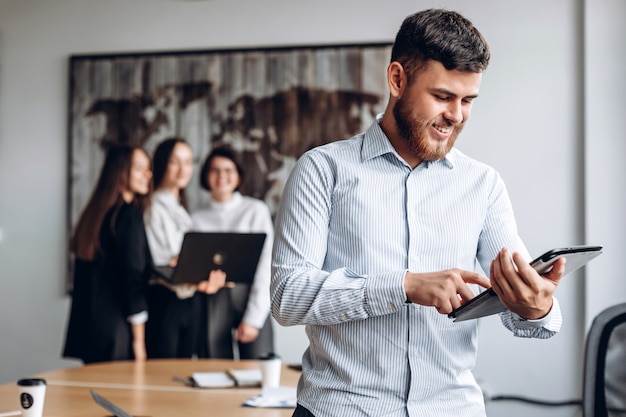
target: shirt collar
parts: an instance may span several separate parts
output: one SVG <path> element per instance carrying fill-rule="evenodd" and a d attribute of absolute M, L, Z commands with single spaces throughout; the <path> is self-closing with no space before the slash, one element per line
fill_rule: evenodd
<path fill-rule="evenodd" d="M 369 160 L 390 153 L 395 154 L 399 158 L 399 156 L 382 130 L 379 123 L 382 116 L 380 113 L 377 117 L 375 122 L 365 131 L 363 144 L 361 152 L 362 160 Z"/>
<path fill-rule="evenodd" d="M 376 120 L 364 133 L 364 140 L 361 152 L 361 156 L 363 161 L 371 159 L 390 153 L 396 156 L 401 161 L 406 164 L 406 163 L 396 151 L 383 131 L 380 126 L 380 121 L 382 117 L 382 113 L 377 115 Z M 426 161 L 419 165 L 427 168 L 433 164 L 440 164 L 453 170 L 457 157 L 457 151 L 453 148 L 443 159 L 436 161 Z"/>
<path fill-rule="evenodd" d="M 221 210 L 226 210 L 238 205 L 241 201 L 242 200 L 242 196 L 239 191 L 235 191 L 233 194 L 233 198 L 230 200 L 224 202 L 220 202 L 213 200 L 212 195 L 210 202 L 209 201 L 210 206 L 216 209 Z"/>
<path fill-rule="evenodd" d="M 179 205 L 178 200 L 175 195 L 168 191 L 161 189 L 157 190 L 153 193 L 153 201 L 156 201 L 164 203 L 162 204 L 173 205 Z"/>

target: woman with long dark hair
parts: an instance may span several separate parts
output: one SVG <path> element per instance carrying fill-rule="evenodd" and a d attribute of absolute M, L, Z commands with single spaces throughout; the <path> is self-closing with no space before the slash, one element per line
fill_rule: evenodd
<path fill-rule="evenodd" d="M 145 323 L 148 317 L 147 309 L 146 288 L 152 272 L 152 263 L 143 222 L 143 212 L 150 202 L 152 172 L 150 159 L 144 150 L 136 146 L 116 145 L 108 150 L 97 184 L 73 231 L 70 242 L 70 250 L 74 257 L 74 267 L 72 301 L 63 356 L 81 359 L 85 363 L 120 360 L 142 360 L 146 359 L 145 338 Z"/>

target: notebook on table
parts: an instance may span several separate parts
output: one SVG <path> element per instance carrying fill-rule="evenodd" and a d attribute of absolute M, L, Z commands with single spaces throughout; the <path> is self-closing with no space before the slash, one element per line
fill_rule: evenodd
<path fill-rule="evenodd" d="M 208 278 L 210 271 L 220 269 L 226 273 L 226 280 L 230 282 L 244 283 L 249 284 L 253 281 L 266 237 L 266 233 L 224 233 L 202 232 L 187 232 L 184 237 L 177 264 L 175 268 L 159 266 L 154 268 L 157 274 L 172 284 L 195 284 Z"/>

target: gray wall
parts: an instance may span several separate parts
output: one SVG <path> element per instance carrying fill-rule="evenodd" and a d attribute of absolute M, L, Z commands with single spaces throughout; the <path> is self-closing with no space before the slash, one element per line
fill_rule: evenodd
<path fill-rule="evenodd" d="M 70 54 L 391 41 L 403 17 L 421 8 L 437 6 L 458 10 L 473 20 L 492 45 L 492 63 L 485 75 L 472 118 L 457 144 L 463 151 L 498 168 L 507 183 L 516 211 L 521 235 L 534 255 L 552 247 L 586 243 L 605 244 L 606 252 L 586 271 L 566 277 L 557 292 L 566 319 L 561 334 L 547 341 L 516 339 L 503 329 L 496 317 L 481 320 L 477 375 L 494 394 L 515 393 L 533 397 L 557 399 L 580 397 L 583 337 L 592 317 L 609 304 L 626 301 L 626 281 L 620 277 L 626 265 L 622 240 L 625 231 L 626 193 L 624 165 L 625 143 L 620 123 L 626 106 L 624 77 L 618 71 L 626 66 L 625 5 L 621 0 L 482 1 L 320 0 L 313 2 L 286 0 L 223 0 L 201 1 L 165 0 L 0 0 L 0 280 L 0 383 L 52 369 L 79 365 L 60 358 L 69 304 L 64 288 L 66 260 L 67 124 L 68 58 Z M 297 362 L 307 343 L 303 328 L 278 328 L 277 344 L 285 359 Z M 490 404 L 489 415 L 525 415 L 542 410 L 507 404 Z M 553 410 L 550 415 L 577 416 L 575 408 Z"/>
<path fill-rule="evenodd" d="M 586 210 L 585 223 L 585 232 L 589 241 L 605 242 L 607 257 L 600 262 L 589 264 L 585 293 L 586 321 L 588 325 L 593 317 L 607 306 L 626 301 L 626 280 L 623 275 L 626 264 L 626 250 L 623 243 L 626 232 L 626 165 L 623 160 L 626 155 L 626 141 L 621 126 L 626 110 L 626 78 L 624 71 L 626 64 L 626 2 L 618 0 L 588 0 L 585 9 L 585 27 L 584 42 L 586 55 L 584 80 L 585 148 L 585 180 L 584 185 Z"/>

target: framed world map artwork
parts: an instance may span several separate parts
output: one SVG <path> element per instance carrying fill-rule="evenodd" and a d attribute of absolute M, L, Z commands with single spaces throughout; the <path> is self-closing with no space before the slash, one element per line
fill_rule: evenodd
<path fill-rule="evenodd" d="M 202 207 L 208 199 L 208 193 L 200 187 L 197 175 L 200 166 L 213 147 L 228 144 L 238 153 L 246 172 L 242 193 L 264 200 L 275 215 L 285 181 L 298 157 L 312 147 L 332 141 L 350 137 L 366 128 L 384 108 L 387 100 L 386 69 L 390 58 L 391 44 L 370 44 L 256 49 L 92 55 L 70 56 L 69 137 L 69 192 L 68 228 L 72 228 L 95 186 L 107 146 L 116 143 L 140 144 L 151 156 L 158 142 L 168 137 L 179 136 L 189 141 L 194 153 L 194 175 L 188 189 L 189 211 Z"/>

